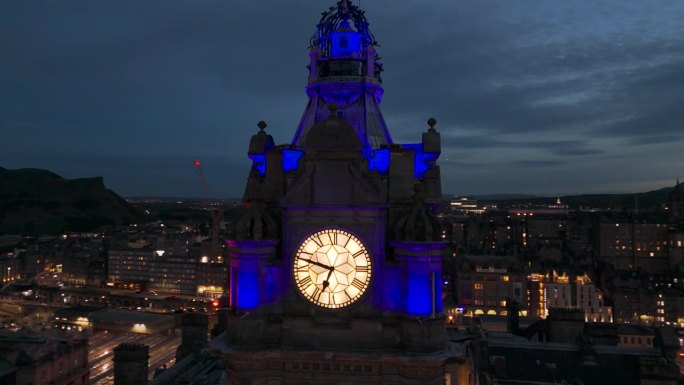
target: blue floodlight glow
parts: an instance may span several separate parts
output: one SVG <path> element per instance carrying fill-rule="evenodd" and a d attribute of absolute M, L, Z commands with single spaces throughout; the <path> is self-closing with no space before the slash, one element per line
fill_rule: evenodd
<path fill-rule="evenodd" d="M 275 266 L 270 266 L 265 269 L 267 269 L 265 291 L 262 296 L 262 301 L 272 301 L 277 300 L 278 295 L 281 287 L 281 278 L 280 271 L 279 267 Z"/>
<path fill-rule="evenodd" d="M 250 154 L 248 155 L 252 162 L 253 162 L 252 167 L 258 170 L 260 175 L 264 176 L 266 172 L 266 159 L 265 154 Z"/>
<path fill-rule="evenodd" d="M 414 175 L 416 178 L 420 178 L 424 177 L 425 172 L 428 168 L 428 166 L 424 160 L 424 153 L 422 147 L 422 142 L 417 144 L 406 144 L 402 145 L 403 148 L 410 149 L 414 151 Z"/>
<path fill-rule="evenodd" d="M 305 153 L 303 151 L 295 150 L 291 150 L 285 149 L 287 150 L 283 150 L 283 161 L 282 166 L 284 171 L 287 172 L 298 169 L 298 162 L 302 157 Z"/>
<path fill-rule="evenodd" d="M 258 303 L 258 282 L 257 273 L 254 271 L 243 271 L 245 270 L 239 272 L 238 284 L 237 301 L 238 309 L 252 309 L 257 307 Z"/>
<path fill-rule="evenodd" d="M 426 172 L 429 167 L 429 162 L 436 161 L 439 157 L 440 153 L 432 153 L 423 151 L 422 143 L 417 144 L 406 144 L 402 145 L 403 148 L 410 149 L 414 151 L 414 176 L 417 178 L 423 178 Z"/>
<path fill-rule="evenodd" d="M 230 288 L 230 307 L 237 307 L 237 296 L 238 288 L 237 284 L 238 278 L 238 271 L 237 267 L 231 267 L 230 270 L 229 280 Z"/>
<path fill-rule="evenodd" d="M 432 309 L 430 287 L 431 286 L 429 277 L 424 271 L 420 272 L 413 271 L 409 272 L 407 290 L 408 288 L 407 299 L 407 312 L 412 315 L 426 315 L 430 314 Z"/>
<path fill-rule="evenodd" d="M 375 170 L 382 174 L 386 174 L 389 168 L 390 162 L 390 149 L 379 149 L 371 151 L 368 157 L 369 165 L 369 170 L 371 171 Z"/>
<path fill-rule="evenodd" d="M 332 41 L 332 48 L 331 57 L 351 57 L 355 53 L 359 54 L 361 46 L 361 37 L 359 33 L 349 31 L 351 32 L 333 32 L 331 37 Z"/>
<path fill-rule="evenodd" d="M 380 304 L 383 309 L 389 311 L 403 311 L 403 282 L 401 269 L 395 268 L 393 269 L 386 269 L 383 273 L 381 288 L 378 292 L 377 303 Z"/>
<path fill-rule="evenodd" d="M 423 161 L 426 163 L 430 162 L 434 162 L 439 158 L 440 154 L 440 153 L 427 152 L 423 152 Z"/>

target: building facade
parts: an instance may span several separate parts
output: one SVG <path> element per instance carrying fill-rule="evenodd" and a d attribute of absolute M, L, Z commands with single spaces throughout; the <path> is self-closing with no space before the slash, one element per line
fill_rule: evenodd
<path fill-rule="evenodd" d="M 208 241 L 189 235 L 165 234 L 145 243 L 135 242 L 129 242 L 127 248 L 118 248 L 110 250 L 108 254 L 108 285 L 117 288 L 151 292 L 161 295 L 177 295 L 215 298 L 225 294 L 227 288 L 226 261 L 223 257 L 209 258 L 204 252 Z"/>
<path fill-rule="evenodd" d="M 88 354 L 88 338 L 66 337 L 44 333 L 40 334 L 26 330 L 11 332 L 5 329 L 0 331 L 0 359 L 3 363 L 3 370 L 0 374 L 0 383 L 5 384 L 25 385 L 42 384 L 67 385 L 87 385 L 89 377 Z"/>

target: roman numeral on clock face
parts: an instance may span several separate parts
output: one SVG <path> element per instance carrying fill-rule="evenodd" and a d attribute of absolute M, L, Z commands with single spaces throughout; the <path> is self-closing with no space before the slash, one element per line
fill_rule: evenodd
<path fill-rule="evenodd" d="M 357 257 L 362 255 L 366 252 L 364 250 L 360 250 L 353 254 L 353 257 Z"/>
<path fill-rule="evenodd" d="M 300 280 L 299 283 L 300 287 L 304 288 L 312 284 L 312 280 L 310 276 L 306 276 L 306 277 Z"/>
<path fill-rule="evenodd" d="M 312 295 L 312 298 L 316 298 L 314 299 L 319 300 L 322 293 L 322 291 L 317 287 L 316 286 Z"/>
<path fill-rule="evenodd" d="M 319 237 L 320 236 L 316 236 L 311 238 L 313 242 L 315 242 L 319 248 L 323 246 L 323 242 L 322 241 Z"/>
<path fill-rule="evenodd" d="M 356 266 L 356 272 L 360 272 L 367 273 L 369 269 L 368 270 L 368 266 Z"/>
<path fill-rule="evenodd" d="M 351 284 L 353 286 L 359 290 L 359 291 L 363 291 L 365 285 L 364 284 L 364 283 L 356 278 L 354 278 Z"/>

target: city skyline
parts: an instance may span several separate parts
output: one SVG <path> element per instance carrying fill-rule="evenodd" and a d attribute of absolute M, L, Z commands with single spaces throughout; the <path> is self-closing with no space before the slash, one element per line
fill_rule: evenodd
<path fill-rule="evenodd" d="M 684 27 L 678 22 L 684 14 L 684 6 L 673 2 L 647 7 L 636 1 L 552 3 L 528 1 L 523 8 L 508 2 L 415 2 L 389 6 L 384 2 L 363 2 L 383 58 L 385 95 L 381 107 L 394 141 L 410 141 L 427 128 L 426 118 L 436 116 L 443 143 L 440 164 L 446 193 L 475 194 L 527 193 L 545 195 L 599 192 L 640 192 L 673 185 L 684 164 L 680 154 L 684 136 L 684 72 Z M 8 5 L 0 18 L 0 48 L 6 55 L 0 63 L 0 125 L 4 140 L 0 142 L 0 168 L 46 168 L 68 178 L 103 176 L 108 187 L 125 196 L 202 196 L 202 191 L 192 162 L 201 159 L 211 197 L 239 197 L 250 165 L 244 149 L 259 120 L 265 120 L 277 144 L 290 142 L 306 103 L 307 40 L 314 31 L 308 21 L 319 18 L 321 3 L 299 1 L 226 4 L 212 1 L 171 3 L 155 1 L 143 3 L 121 2 L 22 3 Z"/>

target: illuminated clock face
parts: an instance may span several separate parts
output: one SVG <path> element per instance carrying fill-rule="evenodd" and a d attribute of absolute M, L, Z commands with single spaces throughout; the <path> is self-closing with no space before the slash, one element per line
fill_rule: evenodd
<path fill-rule="evenodd" d="M 327 229 L 315 233 L 302 242 L 294 258 L 293 271 L 296 284 L 301 293 L 311 302 L 319 306 L 329 308 L 341 308 L 349 305 L 359 299 L 364 293 L 369 285 L 371 277 L 371 262 L 369 254 L 361 241 L 350 233 L 336 229 Z"/>

